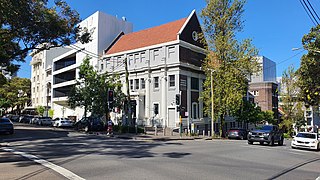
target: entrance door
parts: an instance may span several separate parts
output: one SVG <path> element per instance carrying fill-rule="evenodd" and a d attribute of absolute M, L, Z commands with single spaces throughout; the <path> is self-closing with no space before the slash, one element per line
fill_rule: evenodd
<path fill-rule="evenodd" d="M 168 108 L 168 127 L 172 128 L 175 127 L 176 127 L 175 120 L 175 114 L 176 116 L 175 112 L 175 108 Z"/>

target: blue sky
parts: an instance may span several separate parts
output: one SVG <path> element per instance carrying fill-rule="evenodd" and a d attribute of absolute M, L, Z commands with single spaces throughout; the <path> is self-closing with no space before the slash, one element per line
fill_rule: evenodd
<path fill-rule="evenodd" d="M 245 11 L 243 15 L 244 25 L 243 31 L 238 34 L 238 38 L 249 38 L 253 40 L 253 43 L 259 51 L 259 55 L 263 55 L 277 63 L 277 76 L 281 76 L 283 71 L 289 66 L 293 64 L 295 68 L 299 68 L 300 59 L 301 55 L 307 52 L 292 51 L 292 48 L 297 48 L 301 47 L 301 39 L 303 35 L 308 33 L 310 29 L 314 25 L 298 0 L 247 0 L 245 7 Z M 100 11 L 119 17 L 125 16 L 129 22 L 133 22 L 134 31 L 137 31 L 166 23 L 172 21 L 187 17 L 193 9 L 199 14 L 206 4 L 205 0 L 164 0 L 158 1 L 142 0 L 66 0 L 72 8 L 78 11 L 82 19 L 84 19 L 95 12 Z M 18 73 L 18 77 L 23 77 L 30 78 L 31 70 L 30 63 L 30 57 L 28 57 Z M 317 12 L 320 13 L 320 0 L 309 0 Z"/>

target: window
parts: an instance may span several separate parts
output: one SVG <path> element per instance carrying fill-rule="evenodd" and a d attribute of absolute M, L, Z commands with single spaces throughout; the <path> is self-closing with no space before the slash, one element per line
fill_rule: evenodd
<path fill-rule="evenodd" d="M 159 105 L 160 104 L 156 103 L 154 105 L 153 111 L 154 109 L 154 115 L 158 115 L 159 113 Z"/>
<path fill-rule="evenodd" d="M 159 88 L 159 77 L 154 77 L 154 87 L 155 89 Z"/>
<path fill-rule="evenodd" d="M 307 125 L 311 125 L 312 119 L 313 118 L 309 117 L 307 119 Z"/>
<path fill-rule="evenodd" d="M 37 92 L 39 92 L 39 87 L 37 85 Z"/>
<path fill-rule="evenodd" d="M 175 75 L 169 75 L 169 87 L 174 87 L 175 85 Z"/>
<path fill-rule="evenodd" d="M 191 89 L 195 90 L 199 90 L 199 80 L 200 79 L 196 78 L 191 77 Z"/>
<path fill-rule="evenodd" d="M 33 77 L 33 81 L 35 82 L 36 81 L 36 77 Z"/>
<path fill-rule="evenodd" d="M 154 61 L 158 60 L 159 54 L 159 50 L 155 49 L 157 50 L 154 50 Z"/>
<path fill-rule="evenodd" d="M 139 59 L 139 54 L 135 54 L 134 57 L 134 63 L 137 63 Z"/>
<path fill-rule="evenodd" d="M 259 96 L 259 91 L 257 90 L 253 91 L 252 90 L 252 94 L 255 96 Z"/>
<path fill-rule="evenodd" d="M 139 89 L 139 79 L 135 79 L 135 89 Z"/>
<path fill-rule="evenodd" d="M 173 46 L 169 47 L 168 48 L 168 58 L 172 58 L 171 57 L 175 52 L 175 47 Z"/>
<path fill-rule="evenodd" d="M 193 119 L 197 119 L 198 115 L 198 104 L 196 103 L 192 103 L 192 117 Z"/>
<path fill-rule="evenodd" d="M 141 52 L 141 55 L 140 62 L 144 62 L 146 58 L 145 55 L 144 51 L 142 54 Z"/>
<path fill-rule="evenodd" d="M 37 81 L 39 81 L 39 75 L 37 75 Z"/>
<path fill-rule="evenodd" d="M 133 80 L 130 80 L 130 89 L 133 90 Z"/>
<path fill-rule="evenodd" d="M 145 89 L 145 82 L 144 78 L 142 78 L 140 79 L 141 83 L 141 89 Z"/>
<path fill-rule="evenodd" d="M 104 65 L 105 64 L 101 63 L 100 70 L 101 72 L 104 68 Z"/>

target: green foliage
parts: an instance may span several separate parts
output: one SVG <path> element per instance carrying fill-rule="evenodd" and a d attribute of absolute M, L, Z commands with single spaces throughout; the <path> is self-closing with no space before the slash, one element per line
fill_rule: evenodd
<path fill-rule="evenodd" d="M 43 115 L 45 111 L 45 107 L 43 106 L 37 106 L 36 110 L 37 114 L 43 116 Z"/>
<path fill-rule="evenodd" d="M 262 120 L 266 122 L 268 122 L 268 124 L 270 124 L 277 125 L 278 123 L 276 119 L 274 117 L 274 112 L 271 110 L 266 110 L 268 111 L 263 111 L 261 112 L 262 116 Z"/>
<path fill-rule="evenodd" d="M 320 60 L 319 62 L 320 54 L 320 35 L 319 33 L 320 29 L 320 25 L 311 28 L 310 32 L 302 37 L 302 41 L 303 47 L 309 52 L 301 57 L 301 62 L 300 67 L 297 72 L 298 74 L 298 85 L 301 91 L 299 96 L 303 102 L 304 101 L 307 106 L 309 105 L 314 106 L 319 105 L 320 101 L 320 80 L 319 76 L 320 68 Z"/>
<path fill-rule="evenodd" d="M 15 0 L 0 0 L 0 20 L 1 24 L 0 33 L 0 57 L 1 61 L 0 66 L 7 67 L 13 72 L 17 70 L 20 67 L 12 62 L 24 62 L 24 59 L 30 50 L 40 50 L 67 45 L 74 43 L 77 39 L 82 40 L 86 37 L 88 33 L 80 34 L 79 35 L 80 29 L 78 25 L 80 21 L 80 17 L 78 13 L 70 8 L 64 0 L 55 0 L 53 6 L 49 8 L 48 0 L 21 0 L 23 1 Z"/>
<path fill-rule="evenodd" d="M 22 109 L 25 105 L 30 99 L 31 89 L 31 83 L 30 79 L 24 78 L 15 77 L 8 81 L 4 84 L 0 86 L 0 108 L 5 108 L 5 109 L 17 107 L 16 108 L 19 114 Z"/>
<path fill-rule="evenodd" d="M 121 108 L 125 98 L 124 94 L 121 90 L 122 85 L 118 75 L 108 75 L 107 73 L 101 74 L 94 70 L 93 66 L 90 63 L 90 58 L 86 57 L 83 61 L 79 68 L 80 69 L 79 74 L 79 79 L 76 84 L 72 89 L 69 95 L 68 99 L 68 103 L 70 107 L 74 108 L 78 106 L 80 107 L 84 107 L 85 111 L 85 117 L 88 112 L 92 112 L 93 115 L 98 116 L 103 116 L 107 117 L 108 112 L 109 112 L 107 100 L 108 96 L 108 90 L 114 90 L 114 98 L 113 107 L 117 107 Z"/>
<path fill-rule="evenodd" d="M 49 109 L 48 113 L 49 117 L 53 118 L 54 114 L 54 110 L 53 109 Z"/>
<path fill-rule="evenodd" d="M 221 122 L 220 131 L 220 135 L 224 134 L 222 131 L 224 123 L 224 119 L 226 115 L 233 115 L 237 113 L 243 103 L 243 98 L 248 88 L 248 76 L 257 71 L 259 66 L 256 57 L 257 51 L 253 46 L 250 39 L 246 39 L 240 42 L 235 38 L 236 32 L 242 31 L 242 23 L 241 16 L 243 12 L 243 8 L 245 1 L 237 0 L 207 0 L 207 6 L 202 10 L 201 15 L 204 24 L 203 29 L 204 33 L 203 37 L 206 39 L 208 52 L 203 67 L 207 76 L 204 86 L 204 90 L 201 98 L 204 102 L 205 106 L 205 110 L 207 114 L 211 114 L 211 104 L 214 103 L 214 118 L 216 119 L 220 118 Z M 211 96 L 213 96 L 214 102 L 211 101 Z M 212 83 L 213 88 L 210 87 Z"/>
<path fill-rule="evenodd" d="M 282 79 L 281 85 L 283 88 L 280 94 L 282 103 L 281 102 L 281 107 L 284 113 L 282 117 L 283 121 L 280 123 L 280 127 L 284 127 L 288 133 L 292 133 L 293 129 L 293 128 L 294 123 L 299 130 L 301 128 L 300 127 L 304 125 L 305 120 L 304 119 L 304 113 L 303 106 L 302 102 L 300 102 L 298 97 L 302 91 L 298 92 L 299 86 L 299 82 L 297 82 L 297 74 L 299 80 L 299 73 L 295 72 L 293 66 L 289 66 L 287 70 L 285 70 L 283 74 Z"/>
<path fill-rule="evenodd" d="M 251 123 L 255 124 L 260 121 L 261 121 L 262 117 L 261 116 L 261 109 L 259 106 L 255 106 L 255 104 L 247 101 L 243 101 L 243 103 L 241 107 L 234 115 L 235 116 L 237 121 L 240 122 L 247 123 Z"/>

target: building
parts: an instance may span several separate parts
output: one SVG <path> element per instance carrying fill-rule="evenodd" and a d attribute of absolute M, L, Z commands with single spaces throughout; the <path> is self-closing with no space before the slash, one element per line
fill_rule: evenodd
<path fill-rule="evenodd" d="M 69 117 L 73 119 L 78 119 L 82 117 L 84 113 L 83 109 L 79 107 L 72 109 L 68 106 L 68 100 L 67 98 L 71 88 L 75 84 L 78 77 L 79 67 L 86 56 L 90 57 L 91 64 L 98 70 L 98 62 L 101 60 L 103 52 L 106 47 L 110 46 L 112 42 L 119 34 L 132 32 L 133 24 L 126 21 L 126 18 L 119 19 L 113 16 L 108 15 L 98 11 L 81 22 L 79 27 L 86 28 L 91 34 L 91 42 L 84 44 L 78 43 L 68 46 L 70 50 L 60 55 L 54 56 L 52 64 L 52 108 L 54 111 L 54 117 Z"/>
<path fill-rule="evenodd" d="M 48 109 L 53 106 L 52 105 L 51 86 L 52 88 L 52 66 L 53 58 L 71 50 L 70 48 L 53 48 L 49 50 L 38 51 L 34 50 L 30 55 L 32 58 L 31 62 L 30 60 L 31 70 L 31 98 L 32 106 L 27 108 L 31 108 L 35 109 L 38 106 L 43 106 Z"/>
<path fill-rule="evenodd" d="M 261 70 L 253 75 L 252 74 L 251 81 L 249 84 L 249 91 L 254 97 L 254 101 L 257 105 L 261 107 L 261 110 L 265 111 L 268 110 L 272 110 L 274 113 L 275 120 L 279 118 L 278 106 L 278 84 L 276 80 L 276 63 L 273 61 L 263 56 L 258 56 L 258 61 L 261 65 Z"/>
<path fill-rule="evenodd" d="M 208 129 L 208 122 L 203 117 L 203 104 L 199 99 L 200 94 L 205 77 L 204 73 L 201 69 L 201 65 L 206 55 L 203 47 L 197 35 L 202 32 L 196 13 L 193 11 L 188 17 L 172 22 L 140 31 L 127 34 L 120 34 L 114 41 L 111 46 L 107 47 L 105 51 L 105 57 L 107 60 L 102 62 L 99 66 L 102 72 L 108 72 L 119 73 L 123 84 L 125 84 L 125 73 L 124 60 L 127 59 L 128 65 L 130 87 L 123 86 L 123 91 L 126 92 L 126 88 L 130 88 L 131 99 L 136 105 L 133 110 L 133 116 L 137 123 L 152 126 L 157 125 L 157 126 L 174 128 L 179 126 L 179 116 L 181 115 L 184 127 L 192 123 L 198 126 L 206 126 Z M 176 96 L 180 93 L 181 101 L 180 113 L 176 102 Z"/>

